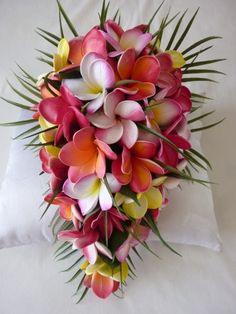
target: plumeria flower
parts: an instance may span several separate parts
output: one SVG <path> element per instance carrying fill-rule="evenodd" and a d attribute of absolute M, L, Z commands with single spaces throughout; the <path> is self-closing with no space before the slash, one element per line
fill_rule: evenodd
<path fill-rule="evenodd" d="M 122 155 L 121 153 L 116 160 L 112 162 L 112 173 L 120 183 L 125 185 L 130 184 L 131 189 L 135 192 L 144 192 L 148 190 L 151 186 L 152 180 L 152 173 L 162 175 L 165 173 L 164 169 L 152 160 L 151 159 L 156 155 L 157 151 L 157 147 L 156 143 L 145 141 L 138 140 L 134 146 L 129 150 L 125 147 L 123 147 Z"/>
<path fill-rule="evenodd" d="M 69 49 L 70 51 L 69 45 L 66 39 L 64 38 L 63 38 L 59 41 L 58 46 L 58 50 L 56 54 L 54 54 L 53 58 L 53 62 L 54 70 L 57 72 L 69 65 L 68 61 L 69 53 Z"/>
<path fill-rule="evenodd" d="M 103 57 L 105 59 L 107 58 L 106 39 L 105 41 L 104 37 L 101 32 L 97 27 L 95 27 L 89 31 L 85 36 L 77 37 L 73 38 L 69 43 L 70 50 L 69 52 L 69 56 L 68 58 L 72 64 L 75 64 L 80 65 L 80 64 L 82 60 L 85 55 L 91 52 L 96 53 Z"/>
<path fill-rule="evenodd" d="M 79 220 L 80 220 L 81 222 L 82 218 L 76 206 L 76 201 L 66 196 L 62 193 L 59 193 L 54 199 L 53 198 L 53 194 L 51 193 L 50 193 L 45 197 L 45 201 L 49 203 L 51 202 L 53 203 L 51 204 L 58 205 L 59 213 L 60 217 L 67 221 L 72 221 L 74 217 Z M 54 200 L 52 201 L 51 201 L 52 199 Z"/>
<path fill-rule="evenodd" d="M 83 101 L 89 101 L 86 105 L 88 112 L 92 113 L 96 111 L 103 105 L 104 99 L 107 93 L 107 89 L 112 87 L 115 82 L 115 75 L 113 70 L 110 64 L 101 56 L 95 53 L 87 53 L 83 58 L 81 62 L 80 69 L 81 74 L 83 78 L 75 79 L 65 79 L 63 82 L 76 97 Z"/>
<path fill-rule="evenodd" d="M 148 209 L 157 209 L 161 207 L 163 202 L 163 199 L 162 194 L 158 187 L 155 186 L 155 181 L 152 181 L 152 186 L 146 191 L 142 193 L 138 193 L 137 196 L 137 202 L 130 198 L 121 194 L 120 192 L 116 193 L 115 198 L 116 202 L 118 206 L 122 205 L 122 207 L 126 215 L 135 219 L 139 219 L 145 216 L 146 213 Z"/>
<path fill-rule="evenodd" d="M 58 158 L 58 157 L 51 155 L 44 147 L 40 149 L 39 156 L 39 157 L 42 163 L 42 168 L 44 172 L 51 174 L 50 182 L 50 186 L 53 192 L 61 188 L 67 177 L 68 169 L 68 167 L 61 162 Z"/>
<path fill-rule="evenodd" d="M 104 111 L 100 111 L 88 116 L 87 117 L 94 126 L 98 128 L 96 131 L 96 137 L 108 144 L 112 144 L 117 142 L 121 140 L 123 144 L 130 148 L 134 145 L 137 140 L 138 136 L 138 129 L 136 125 L 133 121 L 141 121 L 145 119 L 145 115 L 143 110 L 140 104 L 134 101 L 130 100 L 124 100 L 125 98 L 124 94 L 117 89 L 106 96 L 104 104 Z"/>
<path fill-rule="evenodd" d="M 108 240 L 110 238 L 112 234 L 114 229 L 119 230 L 117 231 L 123 232 L 124 230 L 122 223 L 128 219 L 126 216 L 116 209 L 117 208 L 111 207 L 107 212 L 103 211 L 98 211 L 93 214 L 84 221 L 83 225 L 83 229 L 85 232 L 89 232 L 89 230 L 98 230 L 102 238 L 105 239 L 107 236 Z M 106 220 L 107 226 L 105 229 L 105 214 L 106 216 Z"/>
<path fill-rule="evenodd" d="M 103 34 L 108 43 L 117 51 L 109 53 L 109 55 L 113 57 L 118 55 L 130 48 L 134 48 L 137 55 L 139 55 L 150 42 L 151 42 L 152 38 L 152 34 L 145 32 L 144 31 L 144 27 L 142 26 L 138 26 L 134 28 L 124 31 L 122 29 L 117 23 L 112 20 L 108 20 L 105 24 L 105 28 L 106 32 L 103 32 Z"/>
<path fill-rule="evenodd" d="M 118 62 L 117 66 L 117 70 L 121 80 L 132 80 L 138 82 L 131 82 L 127 85 L 123 85 L 118 88 L 125 93 L 128 94 L 128 98 L 134 100 L 143 100 L 152 96 L 156 95 L 156 89 L 155 85 L 157 85 L 160 73 L 160 64 L 158 60 L 155 56 L 147 55 L 142 56 L 137 59 L 136 58 L 135 50 L 131 48 L 126 50 L 121 56 Z"/>
<path fill-rule="evenodd" d="M 126 261 L 124 261 L 117 266 L 113 268 L 102 260 L 102 259 L 98 257 L 96 263 L 91 265 L 87 260 L 79 267 L 85 271 L 86 276 L 83 283 L 88 288 L 92 288 L 93 292 L 99 297 L 103 299 L 107 297 L 113 292 L 114 292 L 118 289 L 121 282 L 123 283 L 127 280 L 129 270 L 128 265 Z"/>
<path fill-rule="evenodd" d="M 112 259 L 112 255 L 110 251 L 105 245 L 98 241 L 99 237 L 99 233 L 96 231 L 91 231 L 88 233 L 84 233 L 83 231 L 77 230 L 63 230 L 58 233 L 58 239 L 61 240 L 68 241 L 72 241 L 73 245 L 72 247 L 73 249 L 82 250 L 83 254 L 89 262 L 91 264 L 95 264 L 97 260 L 98 256 L 98 252 L 102 254 L 110 259 Z"/>
<path fill-rule="evenodd" d="M 81 210 L 82 214 L 85 215 L 95 209 L 98 203 L 103 211 L 109 210 L 113 204 L 113 200 L 109 192 L 115 193 L 119 191 L 121 187 L 121 185 L 111 173 L 107 173 L 106 177 L 108 186 L 109 184 L 110 191 L 108 191 L 107 187 L 103 180 L 100 179 L 94 174 L 87 176 L 75 183 L 71 182 L 68 178 L 63 187 L 63 192 L 70 197 L 77 200 Z"/>
<path fill-rule="evenodd" d="M 106 158 L 114 161 L 117 157 L 116 155 L 107 144 L 100 140 L 95 138 L 95 128 L 91 127 L 87 127 L 80 130 L 73 135 L 73 140 L 64 145 L 60 151 L 59 158 L 62 163 L 70 167 L 68 175 L 71 181 L 76 182 L 82 178 L 91 174 L 96 174 L 99 178 L 103 178 L 105 174 L 106 170 Z"/>
<path fill-rule="evenodd" d="M 131 232 L 128 237 L 121 245 L 116 251 L 115 255 L 119 262 L 124 262 L 125 260 L 128 256 L 131 248 L 132 248 L 140 244 L 140 241 L 145 241 L 148 237 L 150 233 L 150 229 L 141 225 L 136 222 L 134 222 L 129 229 L 130 229 L 130 233 Z"/>

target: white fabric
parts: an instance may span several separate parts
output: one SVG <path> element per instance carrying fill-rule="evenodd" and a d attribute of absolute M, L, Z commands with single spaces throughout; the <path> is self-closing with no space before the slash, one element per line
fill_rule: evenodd
<path fill-rule="evenodd" d="M 0 297 L 0 314 L 7 314 L 44 314 L 55 313 L 62 314 L 86 313 L 103 314 L 129 313 L 190 314 L 234 314 L 236 310 L 236 271 L 235 267 L 236 255 L 235 247 L 236 243 L 235 230 L 236 212 L 235 173 L 236 147 L 234 143 L 236 111 L 235 106 L 235 55 L 236 45 L 235 20 L 236 4 L 234 0 L 221 1 L 169 0 L 164 5 L 163 12 L 167 12 L 169 5 L 173 5 L 172 12 L 183 10 L 189 7 L 191 13 L 200 5 L 200 13 L 191 31 L 191 36 L 187 36 L 187 44 L 204 36 L 215 34 L 223 35 L 224 39 L 215 45 L 215 53 L 209 57 L 214 58 L 225 56 L 229 60 L 218 67 L 229 75 L 219 79 L 220 85 L 202 85 L 209 95 L 215 99 L 214 105 L 217 110 L 216 118 L 228 117 L 226 122 L 220 126 L 203 134 L 203 150 L 213 162 L 214 172 L 210 174 L 210 179 L 221 184 L 212 186 L 216 215 L 223 244 L 223 251 L 219 254 L 203 248 L 180 245 L 175 246 L 184 258 L 177 257 L 156 242 L 152 245 L 159 253 L 161 260 L 157 260 L 146 251 L 144 258 L 144 263 L 138 262 L 138 277 L 134 282 L 130 280 L 125 299 L 119 300 L 113 297 L 105 302 L 95 298 L 90 294 L 82 304 L 75 305 L 71 296 L 75 287 L 62 284 L 69 277 L 58 274 L 64 265 L 55 263 L 52 257 L 52 248 L 48 243 L 0 250 L 0 270 L 1 274 Z M 32 33 L 36 24 L 52 31 L 59 29 L 55 21 L 57 17 L 56 4 L 52 1 L 43 0 L 39 1 L 24 0 L 20 1 L 0 0 L 0 38 L 1 42 L 0 59 L 0 93 L 6 95 L 9 91 L 5 84 L 5 77 L 10 75 L 10 71 L 16 60 L 29 70 L 33 69 L 35 74 L 43 67 L 40 63 L 36 63 L 32 56 L 33 47 L 42 48 L 37 36 Z M 85 33 L 97 20 L 97 13 L 101 2 L 93 0 L 84 0 L 78 1 L 64 0 L 63 3 L 72 20 L 77 22 L 80 33 Z M 111 4 L 114 8 L 120 7 L 123 14 L 122 22 L 124 26 L 131 26 L 148 18 L 160 2 L 154 0 L 118 1 L 112 0 Z M 0 179 L 4 174 L 12 129 L 0 130 L 1 139 L 0 168 Z M 0 121 L 16 120 L 18 114 L 15 108 L 0 105 Z M 201 84 L 194 84 L 197 90 L 201 91 Z M 49 48 L 45 43 L 43 49 Z"/>

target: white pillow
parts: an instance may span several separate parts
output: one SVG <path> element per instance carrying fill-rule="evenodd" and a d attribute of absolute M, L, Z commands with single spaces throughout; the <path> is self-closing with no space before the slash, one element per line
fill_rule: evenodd
<path fill-rule="evenodd" d="M 24 150 L 23 145 L 29 141 L 26 140 L 16 140 L 11 143 L 10 154 L 5 178 L 0 191 L 0 248 L 28 244 L 45 240 L 52 241 L 53 237 L 49 225 L 51 219 L 55 212 L 55 208 L 51 207 L 48 212 L 40 222 L 39 218 L 42 213 L 43 208 L 39 209 L 39 206 L 42 202 L 43 194 L 47 189 L 47 184 L 48 178 L 46 174 L 39 176 L 41 169 L 41 164 L 36 154 L 29 150 Z M 211 189 L 200 185 L 182 182 L 182 192 L 178 188 L 169 192 L 169 205 L 162 210 L 159 220 L 159 227 L 164 239 L 170 242 L 203 246 L 215 250 L 220 250 L 220 245 L 217 226 L 214 211 Z M 194 139 L 194 146 L 200 150 L 200 137 Z M 204 179 L 208 180 L 208 175 L 201 170 L 198 176 Z M 16 135 L 24 131 L 27 127 L 16 127 Z M 22 120 L 29 118 L 29 113 L 23 112 L 20 118 Z M 151 235 L 150 240 L 156 240 L 156 236 Z"/>

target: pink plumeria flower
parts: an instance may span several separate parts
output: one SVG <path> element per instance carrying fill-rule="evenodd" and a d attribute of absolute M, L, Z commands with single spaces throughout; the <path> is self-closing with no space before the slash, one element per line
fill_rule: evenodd
<path fill-rule="evenodd" d="M 126 147 L 130 148 L 134 145 L 137 140 L 138 136 L 138 129 L 134 121 L 140 121 L 145 120 L 145 115 L 143 110 L 141 106 L 138 102 L 131 100 L 124 100 L 125 98 L 124 94 L 117 89 L 106 96 L 104 104 L 104 111 L 99 111 L 92 115 L 88 115 L 87 117 L 92 124 L 98 128 L 95 134 L 97 138 L 108 144 L 112 144 L 118 142 L 120 139 Z"/>
<path fill-rule="evenodd" d="M 151 42 L 152 38 L 152 34 L 144 32 L 144 28 L 142 26 L 138 26 L 134 28 L 124 31 L 122 29 L 118 24 L 111 20 L 108 20 L 105 24 L 105 26 L 106 32 L 103 33 L 105 38 L 109 43 L 116 51 L 114 52 L 109 53 L 110 56 L 114 57 L 123 53 L 126 49 L 133 48 L 135 49 L 137 55 L 139 55 L 150 42 Z"/>
<path fill-rule="evenodd" d="M 109 210 L 113 206 L 113 201 L 111 196 L 103 180 L 99 179 L 95 174 L 93 174 L 83 178 L 76 183 L 71 182 L 68 178 L 63 187 L 63 192 L 70 197 L 77 200 L 81 210 L 82 214 L 85 215 L 92 211 L 96 207 L 99 201 L 100 206 L 103 211 Z M 106 176 L 108 184 L 112 193 L 115 193 L 119 191 L 121 187 L 121 185 L 112 174 L 108 173 Z"/>
<path fill-rule="evenodd" d="M 119 262 L 123 262 L 128 257 L 130 249 L 133 247 L 137 246 L 140 242 L 141 240 L 142 242 L 144 241 L 148 238 L 150 231 L 150 229 L 139 224 L 138 225 L 138 221 L 136 222 L 135 222 L 131 225 L 130 230 L 133 234 L 134 235 L 130 234 L 129 235 L 128 237 L 116 251 L 115 255 Z"/>
<path fill-rule="evenodd" d="M 90 264 L 95 264 L 97 260 L 98 256 L 98 252 L 111 259 L 112 259 L 112 254 L 108 248 L 105 245 L 98 241 L 99 237 L 99 233 L 95 230 L 88 233 L 84 233 L 83 231 L 77 230 L 66 230 L 59 232 L 58 237 L 59 240 L 63 240 L 70 241 L 73 243 L 72 249 L 82 250 L 83 254 Z"/>
<path fill-rule="evenodd" d="M 90 101 L 86 104 L 88 112 L 92 113 L 96 111 L 103 105 L 104 99 L 107 93 L 107 89 L 112 87 L 115 82 L 115 75 L 113 70 L 110 64 L 101 56 L 95 53 L 87 53 L 83 58 L 81 62 L 80 69 L 81 74 L 83 78 L 75 79 L 65 79 L 63 82 L 76 97 L 83 101 Z"/>

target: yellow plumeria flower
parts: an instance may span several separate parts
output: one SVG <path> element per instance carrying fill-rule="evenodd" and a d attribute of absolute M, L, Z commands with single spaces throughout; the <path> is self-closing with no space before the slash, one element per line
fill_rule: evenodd
<path fill-rule="evenodd" d="M 128 275 L 128 265 L 125 261 L 113 269 L 112 268 L 111 266 L 106 263 L 102 261 L 102 259 L 98 257 L 98 258 L 95 264 L 89 264 L 86 260 L 80 267 L 80 269 L 84 270 L 86 275 L 91 275 L 97 272 L 101 275 L 107 277 L 108 277 L 116 281 L 123 282 L 127 279 Z"/>
<path fill-rule="evenodd" d="M 118 206 L 122 205 L 123 211 L 124 209 L 125 214 L 135 219 L 139 219 L 143 217 L 148 209 L 153 209 L 160 208 L 162 204 L 163 200 L 162 195 L 160 191 L 157 187 L 154 186 L 156 182 L 153 182 L 153 186 L 150 187 L 146 192 L 140 193 L 137 194 L 137 199 L 139 203 L 139 204 L 132 199 L 123 195 L 122 194 L 118 192 L 115 196 L 115 200 Z M 159 186 L 164 179 L 163 179 L 158 182 Z"/>
<path fill-rule="evenodd" d="M 59 71 L 68 65 L 69 50 L 70 50 L 68 41 L 64 38 L 62 38 L 59 43 L 58 45 L 58 49 L 56 54 L 54 54 L 53 64 L 55 72 Z"/>
<path fill-rule="evenodd" d="M 55 133 L 56 131 L 54 128 L 53 130 L 42 133 L 39 134 L 39 139 L 41 143 L 53 142 L 55 137 Z M 50 123 L 45 119 L 41 116 L 39 118 L 39 124 L 42 130 L 50 128 L 56 125 Z M 57 147 L 52 145 L 50 145 L 45 146 L 45 147 L 48 153 L 56 157 L 57 157 L 60 151 L 61 150 Z"/>
<path fill-rule="evenodd" d="M 174 69 L 183 67 L 186 63 L 186 62 L 183 56 L 179 51 L 173 50 L 168 50 L 170 51 L 165 51 L 165 53 L 169 54 L 171 57 L 172 61 L 173 65 L 172 63 Z"/>

